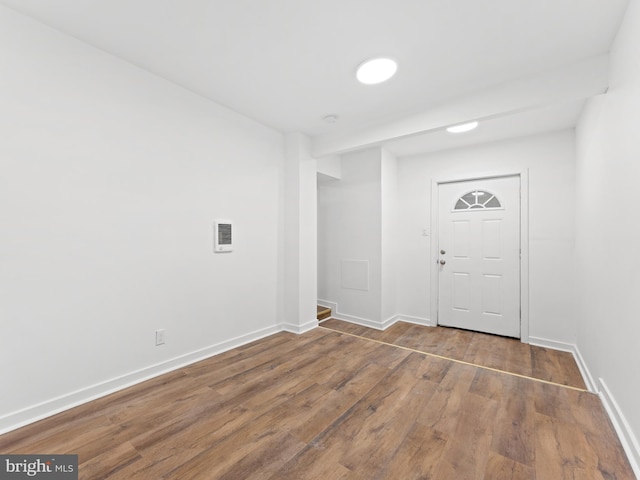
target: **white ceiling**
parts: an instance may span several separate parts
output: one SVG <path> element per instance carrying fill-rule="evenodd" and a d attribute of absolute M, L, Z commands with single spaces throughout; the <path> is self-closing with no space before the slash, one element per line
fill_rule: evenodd
<path fill-rule="evenodd" d="M 512 115 L 501 116 L 482 121 L 477 129 L 465 134 L 451 134 L 444 129 L 428 132 L 386 142 L 384 147 L 397 157 L 410 156 L 500 140 L 571 128 L 575 126 L 586 100 L 575 100 L 568 102 L 531 110 Z"/>
<path fill-rule="evenodd" d="M 565 65 L 608 52 L 629 0 L 199 0 L 0 0 L 0 4 L 14 9 L 283 132 L 300 131 L 312 136 L 333 135 L 400 120 L 490 87 L 555 69 Z M 355 69 L 363 60 L 379 55 L 394 57 L 400 65 L 396 78 L 377 86 L 362 86 L 354 78 Z M 545 124 L 575 125 L 577 104 L 563 102 L 566 108 L 546 108 L 546 122 L 528 112 L 533 130 Z M 402 154 L 415 152 L 417 140 L 412 138 L 389 147 Z M 436 149 L 449 147 L 451 138 L 435 139 Z M 339 115 L 339 122 L 330 125 L 322 120 L 328 114 Z M 496 121 L 485 132 L 513 125 Z"/>

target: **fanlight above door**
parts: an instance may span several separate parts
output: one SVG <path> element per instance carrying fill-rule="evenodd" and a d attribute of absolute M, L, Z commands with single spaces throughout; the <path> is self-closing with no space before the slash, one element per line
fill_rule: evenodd
<path fill-rule="evenodd" d="M 497 197 L 489 192 L 482 190 L 474 190 L 460 197 L 456 203 L 454 209 L 456 211 L 465 211 L 475 209 L 498 209 L 503 207 Z"/>

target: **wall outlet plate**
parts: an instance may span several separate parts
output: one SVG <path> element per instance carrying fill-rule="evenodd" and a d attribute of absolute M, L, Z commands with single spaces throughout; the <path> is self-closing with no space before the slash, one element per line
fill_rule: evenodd
<path fill-rule="evenodd" d="M 164 345 L 165 343 L 165 330 L 163 329 L 159 329 L 161 330 L 156 330 L 155 335 L 155 345 L 157 346 Z"/>

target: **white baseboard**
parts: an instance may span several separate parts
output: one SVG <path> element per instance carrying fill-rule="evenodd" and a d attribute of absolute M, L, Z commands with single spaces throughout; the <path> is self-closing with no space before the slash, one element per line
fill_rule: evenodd
<path fill-rule="evenodd" d="M 636 477 L 640 479 L 640 445 L 629 424 L 608 387 L 603 379 L 599 377 L 599 383 L 600 387 L 599 396 L 616 431 Z"/>
<path fill-rule="evenodd" d="M 598 393 L 598 388 L 577 346 L 573 344 L 565 343 L 537 337 L 529 336 L 529 344 L 533 345 L 571 353 L 579 369 L 586 386 L 589 391 L 593 393 Z"/>
<path fill-rule="evenodd" d="M 395 315 L 381 322 L 381 330 L 385 330 L 390 327 L 396 323 L 400 320 L 398 315 Z"/>
<path fill-rule="evenodd" d="M 342 313 L 339 310 L 338 303 L 326 300 L 318 299 L 317 304 L 324 307 L 331 308 L 332 312 L 332 318 L 379 330 L 384 330 L 388 328 L 399 321 L 426 326 L 437 326 L 428 319 L 401 314 L 397 314 L 383 321 L 377 321 Z"/>
<path fill-rule="evenodd" d="M 573 355 L 587 387 L 590 392 L 594 393 L 598 393 L 598 387 L 593 378 L 588 368 L 586 363 L 579 350 L 577 346 L 574 346 L 574 350 L 572 350 Z"/>
<path fill-rule="evenodd" d="M 417 325 L 434 327 L 438 325 L 427 318 L 415 317 L 402 314 L 395 315 L 396 321 L 400 321 L 408 323 L 416 324 Z"/>
<path fill-rule="evenodd" d="M 337 304 L 333 302 L 331 302 L 327 300 L 318 299 L 317 301 L 317 305 L 329 308 L 333 309 L 331 310 L 333 311 L 337 311 Z"/>
<path fill-rule="evenodd" d="M 376 321 L 354 316 L 340 313 L 336 312 L 337 313 L 332 313 L 332 318 L 367 327 L 372 328 L 378 330 L 384 330 L 391 325 L 390 319 L 384 322 Z"/>
<path fill-rule="evenodd" d="M 150 379 L 167 373 L 270 335 L 277 333 L 283 330 L 282 326 L 277 325 L 262 329 L 186 354 L 174 358 L 103 382 L 98 383 L 8 414 L 0 417 L 0 435 L 21 427 L 91 401 Z"/>
<path fill-rule="evenodd" d="M 529 338 L 529 342 L 531 345 L 543 347 L 561 351 L 570 352 L 572 353 L 576 348 L 575 345 L 563 342 L 559 342 L 554 340 L 550 340 L 545 338 L 530 336 Z"/>
<path fill-rule="evenodd" d="M 338 303 L 326 300 L 318 299 L 317 304 L 324 307 L 331 308 L 332 312 L 331 318 L 344 321 L 355 324 L 380 330 L 387 328 L 392 324 L 393 319 L 382 322 L 363 318 L 343 313 L 339 311 Z"/>
<path fill-rule="evenodd" d="M 292 333 L 298 334 L 302 334 L 311 330 L 317 327 L 319 323 L 317 319 L 313 319 L 301 325 L 297 325 L 286 323 L 282 324 L 282 330 Z"/>

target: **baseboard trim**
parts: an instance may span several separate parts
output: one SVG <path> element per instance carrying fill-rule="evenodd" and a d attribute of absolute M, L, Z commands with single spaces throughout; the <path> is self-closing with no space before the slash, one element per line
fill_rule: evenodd
<path fill-rule="evenodd" d="M 0 417 L 0 435 L 102 397 L 205 359 L 243 345 L 282 331 L 283 325 L 275 325 L 227 340 L 174 358 L 166 361 L 113 378 L 25 408 Z"/>
<path fill-rule="evenodd" d="M 343 313 L 339 311 L 339 307 L 337 303 L 328 300 L 318 299 L 317 304 L 324 307 L 331 308 L 332 312 L 331 318 L 332 318 L 379 330 L 383 330 L 389 327 L 391 324 L 392 319 L 383 322 L 371 320 Z"/>
<path fill-rule="evenodd" d="M 385 330 L 399 321 L 426 326 L 437 326 L 429 319 L 401 314 L 397 314 L 383 321 L 377 321 L 351 315 L 340 312 L 337 303 L 328 300 L 318 299 L 317 305 L 332 309 L 332 318 L 363 326 L 380 330 Z"/>
<path fill-rule="evenodd" d="M 599 396 L 616 431 L 636 477 L 640 479 L 640 445 L 630 426 L 603 378 L 599 378 L 599 383 L 600 387 Z"/>
<path fill-rule="evenodd" d="M 337 309 L 337 304 L 333 302 L 331 302 L 327 300 L 318 299 L 317 301 L 317 305 L 332 309 L 332 311 L 336 311 Z"/>
<path fill-rule="evenodd" d="M 574 345 L 574 350 L 572 351 L 574 358 L 589 391 L 593 393 L 598 393 L 598 388 L 596 384 L 578 347 Z"/>
<path fill-rule="evenodd" d="M 529 343 L 532 345 L 548 348 L 556 350 L 568 352 L 572 352 L 576 349 L 575 345 L 563 342 L 559 342 L 554 340 L 550 340 L 545 338 L 530 336 L 529 339 Z"/>
<path fill-rule="evenodd" d="M 319 323 L 317 319 L 312 320 L 307 322 L 301 325 L 297 325 L 293 324 L 285 323 L 281 325 L 282 330 L 292 333 L 298 334 L 302 334 L 318 327 Z"/>
<path fill-rule="evenodd" d="M 400 321 L 417 325 L 434 327 L 438 325 L 427 318 L 415 317 L 402 314 L 395 315 L 396 321 Z"/>
<path fill-rule="evenodd" d="M 543 338 L 530 336 L 529 339 L 529 344 L 533 345 L 571 353 L 572 354 L 581 374 L 587 388 L 592 393 L 598 393 L 598 388 L 577 346 L 578 345 L 555 341 Z"/>
<path fill-rule="evenodd" d="M 384 322 L 375 321 L 354 316 L 340 313 L 336 312 L 335 314 L 332 314 L 332 318 L 367 327 L 382 331 L 391 326 L 390 319 Z"/>

